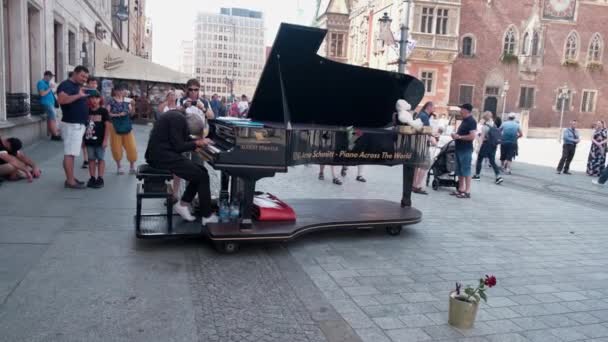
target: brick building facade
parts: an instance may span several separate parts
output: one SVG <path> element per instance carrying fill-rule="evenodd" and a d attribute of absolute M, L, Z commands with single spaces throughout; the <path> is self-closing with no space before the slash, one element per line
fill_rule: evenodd
<path fill-rule="evenodd" d="M 470 102 L 481 111 L 490 110 L 499 114 L 506 112 L 528 113 L 530 127 L 556 127 L 560 125 L 562 102 L 564 106 L 564 124 L 573 119 L 577 119 L 582 127 L 588 127 L 598 119 L 608 119 L 608 100 L 602 96 L 608 92 L 608 76 L 602 68 L 606 61 L 605 44 L 608 37 L 608 25 L 604 22 L 608 16 L 608 2 L 604 0 L 523 0 L 519 1 L 477 0 L 462 0 L 460 27 L 459 54 L 453 66 L 450 96 L 450 104 Z M 570 96 L 560 98 L 562 91 Z"/>

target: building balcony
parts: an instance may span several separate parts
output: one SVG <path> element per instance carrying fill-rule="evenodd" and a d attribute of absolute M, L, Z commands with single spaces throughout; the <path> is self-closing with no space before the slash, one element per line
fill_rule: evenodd
<path fill-rule="evenodd" d="M 458 37 L 454 36 L 442 35 L 431 34 L 425 33 L 411 33 L 412 39 L 416 41 L 416 48 L 436 49 L 441 50 L 450 50 L 454 52 L 458 52 Z"/>
<path fill-rule="evenodd" d="M 542 68 L 543 64 L 543 60 L 542 56 L 527 56 L 519 55 L 519 68 L 521 72 L 530 73 L 538 73 Z"/>

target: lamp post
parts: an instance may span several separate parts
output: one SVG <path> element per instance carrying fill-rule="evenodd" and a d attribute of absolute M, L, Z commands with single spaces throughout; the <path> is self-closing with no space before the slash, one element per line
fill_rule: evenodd
<path fill-rule="evenodd" d="M 559 94 L 558 99 L 560 100 L 561 104 L 560 124 L 559 129 L 559 135 L 558 140 L 561 144 L 562 140 L 563 121 L 565 105 L 565 101 L 569 100 L 570 95 L 569 93 L 569 89 L 565 83 L 564 86 L 559 90 Z"/>
<path fill-rule="evenodd" d="M 502 118 L 501 118 L 504 122 L 506 110 L 506 104 L 508 89 L 509 91 L 510 87 L 508 80 L 505 80 L 503 87 L 503 92 L 502 90 L 501 96 L 503 99 Z"/>
<path fill-rule="evenodd" d="M 400 47 L 399 51 L 398 70 L 399 73 L 405 73 L 405 67 L 407 63 L 407 50 L 409 30 L 410 2 L 410 0 L 405 0 L 403 1 L 405 8 L 405 16 L 403 19 L 401 27 L 400 26 L 401 36 L 399 43 L 399 47 Z M 393 34 L 390 30 L 390 25 L 392 21 L 386 12 L 379 20 L 380 30 L 381 33 L 386 32 Z M 386 41 L 381 35 L 379 39 L 386 43 Z"/>

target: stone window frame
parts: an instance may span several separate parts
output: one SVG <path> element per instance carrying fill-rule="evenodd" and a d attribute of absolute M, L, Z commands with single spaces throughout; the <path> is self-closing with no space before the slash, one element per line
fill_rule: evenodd
<path fill-rule="evenodd" d="M 595 113 L 597 109 L 597 102 L 599 91 L 596 89 L 582 89 L 581 98 L 580 112 L 583 113 Z M 593 95 L 592 103 L 591 104 L 591 108 L 589 108 L 589 103 L 585 101 L 586 99 L 585 95 L 588 93 L 592 93 Z"/>
<path fill-rule="evenodd" d="M 471 33 L 464 34 L 461 40 L 460 52 L 463 57 L 470 58 L 475 57 L 476 53 L 476 48 L 477 43 L 475 35 Z M 466 38 L 471 39 L 471 49 L 470 54 L 465 54 L 464 47 L 464 41 Z"/>
<path fill-rule="evenodd" d="M 563 53 L 563 59 L 568 60 L 577 61 L 579 56 L 580 44 L 580 36 L 576 30 L 571 30 L 566 37 L 564 42 Z M 569 47 L 570 42 L 573 37 L 574 48 Z"/>
<path fill-rule="evenodd" d="M 505 31 L 503 35 L 502 42 L 501 47 L 502 45 L 502 55 L 508 54 L 512 55 L 516 55 L 519 51 L 518 47 L 519 43 L 519 33 L 515 25 L 511 24 Z M 512 41 L 513 47 L 508 52 L 506 48 L 507 42 L 507 38 L 512 31 L 513 43 Z"/>
<path fill-rule="evenodd" d="M 564 111 L 573 111 L 574 107 L 573 108 L 574 98 L 577 92 L 573 89 L 569 88 L 568 90 L 570 95 L 568 100 L 567 105 L 564 109 Z M 553 107 L 554 111 L 559 112 L 561 111 L 561 101 L 559 98 L 560 92 L 562 88 L 563 87 L 559 87 L 555 89 L 555 99 Z"/>
<path fill-rule="evenodd" d="M 457 103 L 474 103 L 475 85 L 473 84 L 462 83 L 458 85 L 458 96 L 459 102 Z M 471 96 L 470 101 L 467 102 L 463 101 L 462 96 L 462 89 L 460 89 L 464 86 L 465 87 L 471 87 Z"/>
<path fill-rule="evenodd" d="M 587 63 L 598 63 L 602 64 L 603 59 L 603 55 L 604 43 L 601 33 L 597 32 L 595 32 L 591 37 L 587 51 Z M 597 59 L 591 57 L 594 55 L 592 50 L 593 44 L 597 41 L 599 45 L 598 48 L 598 55 L 599 55 Z"/>
<path fill-rule="evenodd" d="M 533 85 L 521 84 L 519 89 L 519 93 L 518 98 L 517 107 L 521 109 L 532 109 L 535 107 L 536 101 L 536 94 L 537 90 L 536 86 Z M 531 94 L 532 99 L 531 97 L 530 105 L 526 107 L 525 102 L 522 107 L 522 91 L 524 88 L 528 89 L 532 89 Z M 528 100 L 530 99 L 525 99 Z"/>
<path fill-rule="evenodd" d="M 538 30 L 534 30 L 532 34 L 531 46 L 530 51 L 531 56 L 540 56 L 542 55 L 541 42 L 540 32 Z"/>
<path fill-rule="evenodd" d="M 530 49 L 531 47 L 530 42 L 531 38 L 530 37 L 530 33 L 527 31 L 526 30 L 522 39 L 521 50 L 521 54 L 524 56 L 528 56 L 530 53 Z"/>
<path fill-rule="evenodd" d="M 425 89 L 425 95 L 430 95 L 432 96 L 436 94 L 437 85 L 438 77 L 438 70 L 436 69 L 428 68 L 424 68 L 420 70 L 420 72 L 419 79 L 423 82 Z M 430 73 L 431 75 L 430 81 L 431 83 L 431 91 L 427 91 L 427 81 L 428 79 L 423 78 L 423 73 Z"/>

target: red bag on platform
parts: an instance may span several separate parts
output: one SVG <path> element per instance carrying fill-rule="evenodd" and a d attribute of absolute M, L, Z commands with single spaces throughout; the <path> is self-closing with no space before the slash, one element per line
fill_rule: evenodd
<path fill-rule="evenodd" d="M 296 215 L 293 209 L 288 205 L 270 193 L 265 193 L 260 195 L 255 195 L 253 202 L 253 214 L 256 220 L 261 221 L 296 221 Z"/>

